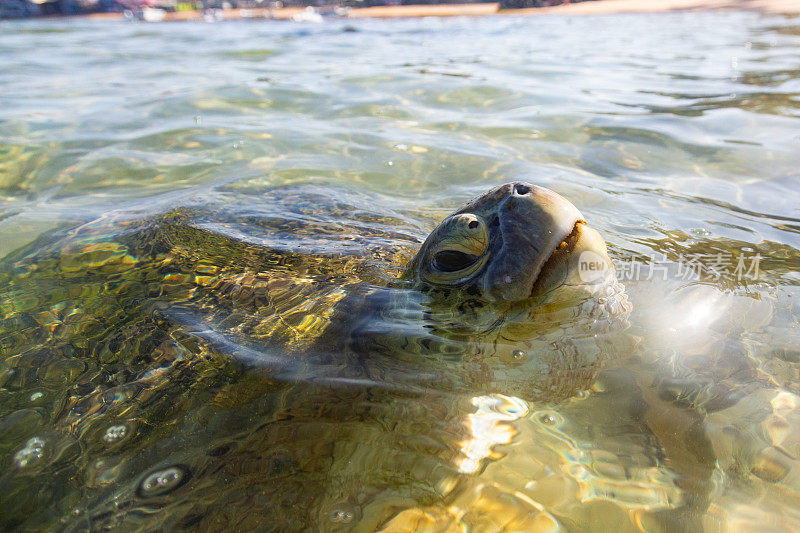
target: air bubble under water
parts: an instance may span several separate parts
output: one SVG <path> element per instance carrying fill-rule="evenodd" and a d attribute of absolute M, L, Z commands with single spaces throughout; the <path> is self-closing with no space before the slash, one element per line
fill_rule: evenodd
<path fill-rule="evenodd" d="M 37 462 L 44 456 L 45 441 L 38 437 L 34 437 L 29 439 L 25 446 L 15 454 L 14 461 L 19 468 L 24 468 Z"/>
<path fill-rule="evenodd" d="M 141 497 L 150 497 L 163 495 L 173 491 L 185 483 L 190 477 L 190 473 L 187 467 L 180 465 L 176 465 L 157 470 L 149 474 L 140 482 L 137 493 Z"/>
<path fill-rule="evenodd" d="M 110 444 L 118 442 L 122 439 L 127 435 L 128 431 L 127 426 L 120 424 L 118 425 L 114 425 L 109 427 L 106 431 L 102 438 L 105 442 Z"/>

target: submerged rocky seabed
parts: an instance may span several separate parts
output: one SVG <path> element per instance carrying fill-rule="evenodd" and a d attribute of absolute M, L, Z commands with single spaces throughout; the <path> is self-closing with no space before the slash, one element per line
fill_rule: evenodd
<path fill-rule="evenodd" d="M 800 527 L 800 410 L 798 169 L 800 165 L 800 19 L 741 12 L 602 16 L 333 22 L 315 26 L 271 22 L 161 25 L 59 21 L 0 22 L 0 326 L 0 527 L 27 529 L 171 528 L 358 531 L 385 530 L 785 530 Z M 349 295 L 366 287 L 395 298 L 391 283 L 435 224 L 467 199 L 514 178 L 549 187 L 570 199 L 605 237 L 633 308 L 624 331 L 579 330 L 566 319 L 531 349 L 510 354 L 507 364 L 535 368 L 539 377 L 582 376 L 526 398 L 498 382 L 483 387 L 448 343 L 430 333 L 424 351 L 389 341 L 410 326 L 406 316 L 376 316 L 361 329 L 386 342 L 369 360 L 341 357 L 314 344 Z M 589 348 L 597 364 L 563 370 Z"/>

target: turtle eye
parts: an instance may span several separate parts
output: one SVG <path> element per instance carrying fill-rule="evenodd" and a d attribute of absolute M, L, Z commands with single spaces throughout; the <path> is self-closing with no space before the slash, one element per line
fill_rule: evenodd
<path fill-rule="evenodd" d="M 481 269 L 488 261 L 489 235 L 488 226 L 482 218 L 477 215 L 469 213 L 459 213 L 444 220 L 440 225 L 431 235 L 426 243 L 424 258 L 425 262 L 420 275 L 428 282 L 439 284 L 456 284 L 464 282 Z"/>
<path fill-rule="evenodd" d="M 449 273 L 460 271 L 472 265 L 478 260 L 478 256 L 460 251 L 456 250 L 443 250 L 434 255 L 432 263 L 432 267 L 440 272 Z"/>

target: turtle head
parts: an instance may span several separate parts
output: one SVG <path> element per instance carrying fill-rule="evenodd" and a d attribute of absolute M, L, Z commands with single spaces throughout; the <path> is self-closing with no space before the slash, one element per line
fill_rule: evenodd
<path fill-rule="evenodd" d="M 588 225 L 577 208 L 563 197 L 547 189 L 522 182 L 514 182 L 496 188 L 470 202 L 444 220 L 429 236 L 406 271 L 406 276 L 425 298 L 423 327 L 427 335 L 448 346 L 439 352 L 462 354 L 453 370 L 460 382 L 469 384 L 470 389 L 514 394 L 523 398 L 555 400 L 589 387 L 599 369 L 621 342 L 608 340 L 607 334 L 625 329 L 630 308 L 600 234 Z"/>
<path fill-rule="evenodd" d="M 607 254 L 605 242 L 597 231 L 588 226 L 578 209 L 563 197 L 548 189 L 522 182 L 513 182 L 498 187 L 471 201 L 443 221 L 429 236 L 408 268 L 406 277 L 415 280 L 424 289 L 431 289 L 439 293 L 458 293 L 486 301 L 511 303 L 559 292 L 579 293 L 593 290 L 594 286 L 613 275 L 613 266 Z"/>

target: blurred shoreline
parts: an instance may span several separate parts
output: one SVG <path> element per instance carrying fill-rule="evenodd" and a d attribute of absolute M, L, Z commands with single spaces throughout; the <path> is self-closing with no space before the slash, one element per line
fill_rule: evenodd
<path fill-rule="evenodd" d="M 213 20 L 233 20 L 262 19 L 307 21 L 307 14 L 333 15 L 339 18 L 404 18 L 506 15 L 542 15 L 549 14 L 572 15 L 589 15 L 678 11 L 739 10 L 754 10 L 773 14 L 800 15 L 800 1 L 796 0 L 596 0 L 542 7 L 515 9 L 501 9 L 499 3 L 439 4 L 335 8 L 282 7 L 278 8 L 246 8 L 213 10 Z M 195 10 L 180 11 L 163 11 L 154 21 L 209 21 L 209 11 Z M 93 13 L 74 17 L 95 20 L 123 20 L 127 17 L 122 13 Z"/>

